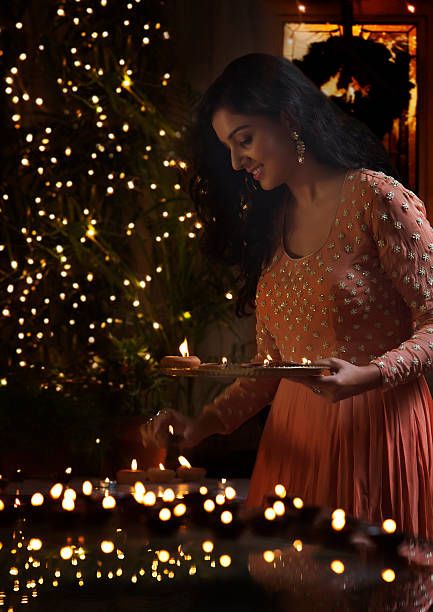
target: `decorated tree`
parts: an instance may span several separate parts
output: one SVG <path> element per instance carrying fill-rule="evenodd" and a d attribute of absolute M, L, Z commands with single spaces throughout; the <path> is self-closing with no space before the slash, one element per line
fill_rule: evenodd
<path fill-rule="evenodd" d="M 226 319 L 230 311 L 229 280 L 209 269 L 198 250 L 200 227 L 181 182 L 186 167 L 182 124 L 176 120 L 192 103 L 172 81 L 173 46 L 166 24 L 165 2 L 154 0 L 66 0 L 62 1 L 24 0 L 1 5 L 3 91 L 2 95 L 0 260 L 2 349 L 0 359 L 4 415 L 7 411 L 6 395 L 18 391 L 53 403 L 53 395 L 70 402 L 79 397 L 82 419 L 90 419 L 86 396 L 114 409 L 133 412 L 154 411 L 179 387 L 168 388 L 157 367 L 161 355 L 173 353 L 186 335 L 192 348 L 202 339 L 209 325 Z"/>

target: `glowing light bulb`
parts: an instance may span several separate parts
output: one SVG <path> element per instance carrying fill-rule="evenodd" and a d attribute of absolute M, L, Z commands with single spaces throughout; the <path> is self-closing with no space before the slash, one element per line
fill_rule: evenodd
<path fill-rule="evenodd" d="M 112 541 L 108 540 L 105 540 L 101 542 L 100 547 L 103 553 L 104 552 L 106 554 L 110 554 L 114 551 L 115 547 L 114 543 Z"/>

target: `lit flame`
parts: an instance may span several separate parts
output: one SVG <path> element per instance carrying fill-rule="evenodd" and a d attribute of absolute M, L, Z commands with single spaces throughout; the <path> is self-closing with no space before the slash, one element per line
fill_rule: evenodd
<path fill-rule="evenodd" d="M 170 434 L 173 435 L 174 435 L 174 429 L 172 425 L 169 425 L 168 429 Z"/>
<path fill-rule="evenodd" d="M 181 466 L 188 468 L 190 468 L 192 467 L 188 460 L 184 457 L 179 455 L 178 460 Z"/>
<path fill-rule="evenodd" d="M 136 471 L 138 466 L 136 458 L 135 460 L 134 458 L 131 462 L 131 470 Z"/>
<path fill-rule="evenodd" d="M 228 361 L 227 357 L 223 356 L 221 360 L 221 364 L 224 366 L 227 366 L 228 362 Z"/>
<path fill-rule="evenodd" d="M 179 346 L 179 352 L 181 353 L 182 357 L 189 357 L 189 349 L 187 339 L 185 338 L 183 343 Z"/>
<path fill-rule="evenodd" d="M 165 470 L 165 466 L 161 463 L 159 463 L 159 467 L 161 470 Z"/>
<path fill-rule="evenodd" d="M 308 359 L 304 357 L 302 359 L 302 364 L 305 365 L 311 364 L 311 360 Z"/>
<path fill-rule="evenodd" d="M 340 71 L 334 75 L 325 83 L 321 87 L 321 91 L 327 95 L 328 97 L 332 95 L 336 97 L 345 98 L 346 102 L 354 104 L 356 92 L 359 92 L 364 97 L 368 96 L 371 87 L 368 83 L 364 88 L 353 76 L 351 81 L 346 88 L 337 86 L 340 78 Z"/>

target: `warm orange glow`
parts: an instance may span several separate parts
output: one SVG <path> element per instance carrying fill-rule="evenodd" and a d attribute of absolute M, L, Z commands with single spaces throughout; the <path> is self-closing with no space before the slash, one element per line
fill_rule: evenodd
<path fill-rule="evenodd" d="M 281 484 L 277 484 L 274 489 L 276 495 L 281 498 L 285 498 L 286 496 L 286 491 L 285 487 Z"/>
<path fill-rule="evenodd" d="M 66 547 L 62 547 L 60 551 L 60 555 L 62 559 L 66 560 L 70 559 L 73 555 L 73 548 L 70 546 L 64 546 Z"/>
<path fill-rule="evenodd" d="M 265 562 L 270 563 L 274 561 L 275 560 L 275 556 L 274 552 L 270 550 L 267 550 L 263 552 L 263 560 L 264 558 Z"/>
<path fill-rule="evenodd" d="M 102 504 L 103 508 L 106 509 L 114 509 L 116 506 L 116 501 L 114 497 L 110 495 L 106 495 L 103 499 Z"/>
<path fill-rule="evenodd" d="M 215 504 L 212 499 L 208 499 L 204 502 L 203 506 L 206 512 L 212 512 L 215 508 Z"/>
<path fill-rule="evenodd" d="M 53 485 L 50 490 L 50 494 L 53 499 L 58 499 L 61 495 L 63 491 L 63 486 L 61 483 L 57 483 Z"/>
<path fill-rule="evenodd" d="M 395 571 L 394 570 L 390 568 L 382 569 L 381 576 L 384 581 L 389 583 L 394 581 L 396 577 Z"/>
<path fill-rule="evenodd" d="M 37 492 L 32 495 L 31 501 L 31 505 L 34 506 L 41 506 L 44 502 L 44 497 L 41 493 Z"/>
<path fill-rule="evenodd" d="M 338 85 L 341 70 L 334 75 L 325 83 L 321 87 L 321 91 L 328 96 L 343 97 L 349 103 L 354 103 L 356 92 L 359 92 L 364 98 L 368 95 L 371 88 L 371 84 L 368 84 L 363 88 L 353 76 L 351 81 L 346 88 L 339 88 Z"/>
<path fill-rule="evenodd" d="M 414 14 L 416 10 L 416 8 L 414 4 L 408 2 L 407 5 L 407 9 L 410 13 Z"/>
<path fill-rule="evenodd" d="M 164 550 L 159 550 L 161 551 L 157 551 L 157 555 L 160 562 L 165 563 L 169 561 L 170 557 L 170 555 L 168 551 Z"/>
<path fill-rule="evenodd" d="M 180 517 L 184 515 L 186 512 L 186 505 L 182 503 L 178 504 L 174 507 L 173 513 L 176 517 Z"/>
<path fill-rule="evenodd" d="M 345 526 L 346 522 L 345 515 L 345 511 L 342 509 L 336 509 L 332 514 L 332 528 L 337 531 L 338 531 L 342 530 Z"/>
<path fill-rule="evenodd" d="M 113 542 L 109 540 L 105 540 L 101 542 L 100 547 L 103 553 L 104 552 L 105 554 L 109 554 L 113 552 L 115 548 L 115 546 Z"/>
<path fill-rule="evenodd" d="M 138 464 L 136 459 L 133 459 L 131 462 L 131 470 L 136 471 L 138 467 Z"/>
<path fill-rule="evenodd" d="M 181 466 L 188 468 L 190 468 L 192 467 L 188 460 L 183 456 L 179 456 L 178 459 L 179 462 Z"/>
<path fill-rule="evenodd" d="M 382 526 L 384 530 L 388 533 L 393 533 L 396 531 L 397 527 L 396 522 L 392 519 L 387 519 L 383 521 Z"/>
<path fill-rule="evenodd" d="M 154 492 L 153 491 L 149 491 L 147 492 L 146 492 L 143 498 L 143 504 L 146 506 L 151 506 L 155 504 L 156 502 L 156 496 Z"/>
<path fill-rule="evenodd" d="M 303 548 L 303 544 L 301 540 L 296 540 L 293 542 L 293 546 L 297 552 L 302 552 Z"/>
<path fill-rule="evenodd" d="M 136 495 L 143 496 L 146 490 L 142 482 L 141 481 L 137 481 L 134 485 L 134 492 Z"/>
<path fill-rule="evenodd" d="M 221 555 L 219 559 L 220 565 L 225 568 L 230 566 L 231 562 L 231 558 L 229 555 L 225 554 L 223 555 Z"/>
<path fill-rule="evenodd" d="M 264 512 L 264 515 L 265 519 L 270 521 L 275 520 L 276 516 L 276 514 L 273 508 L 266 508 Z"/>
<path fill-rule="evenodd" d="M 295 508 L 300 509 L 304 506 L 304 503 L 302 499 L 298 497 L 295 497 L 293 500 L 293 504 Z"/>
<path fill-rule="evenodd" d="M 285 506 L 283 502 L 279 500 L 274 502 L 273 507 L 274 511 L 277 516 L 283 516 L 285 513 Z"/>
<path fill-rule="evenodd" d="M 93 486 L 91 482 L 89 481 L 84 481 L 82 485 L 82 490 L 84 495 L 88 496 L 92 494 L 93 490 Z"/>
<path fill-rule="evenodd" d="M 221 515 L 221 522 L 224 524 L 228 524 L 232 522 L 233 518 L 233 516 L 231 512 L 229 511 L 224 511 Z"/>
<path fill-rule="evenodd" d="M 231 500 L 235 498 L 236 496 L 236 490 L 232 487 L 228 486 L 230 487 L 226 487 L 224 492 L 225 496 L 228 500 Z"/>
<path fill-rule="evenodd" d="M 42 540 L 41 540 L 38 538 L 31 538 L 29 542 L 28 549 L 29 550 L 33 550 L 37 551 L 41 549 L 43 544 Z"/>
<path fill-rule="evenodd" d="M 165 489 L 163 493 L 162 498 L 164 502 L 170 502 L 174 501 L 175 497 L 175 494 L 173 490 L 174 489 L 168 488 L 166 489 Z"/>
<path fill-rule="evenodd" d="M 339 560 L 333 560 L 330 565 L 331 570 L 335 573 L 337 574 L 341 574 L 344 573 L 345 569 L 344 563 Z"/>
<path fill-rule="evenodd" d="M 171 517 L 171 513 L 170 509 L 166 508 L 162 508 L 159 513 L 159 519 L 164 522 L 169 520 Z"/>
<path fill-rule="evenodd" d="M 184 357 L 189 357 L 189 349 L 187 339 L 185 338 L 183 343 L 179 346 L 179 350 L 183 358 Z"/>
<path fill-rule="evenodd" d="M 75 500 L 70 497 L 66 496 L 62 501 L 62 508 L 66 511 L 73 511 L 75 508 Z"/>
<path fill-rule="evenodd" d="M 214 544 L 212 541 L 208 540 L 207 540 L 202 543 L 202 548 L 205 553 L 210 553 L 212 552 L 214 548 Z"/>
<path fill-rule="evenodd" d="M 159 467 L 161 470 L 165 470 L 165 466 L 161 463 L 159 463 Z"/>

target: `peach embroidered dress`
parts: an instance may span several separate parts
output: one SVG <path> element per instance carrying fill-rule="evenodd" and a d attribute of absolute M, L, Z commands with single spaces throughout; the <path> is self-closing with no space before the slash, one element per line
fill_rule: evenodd
<path fill-rule="evenodd" d="M 336 216 L 326 243 L 316 253 L 297 259 L 289 257 L 281 246 L 259 280 L 256 301 L 258 360 L 270 354 L 273 359 L 300 362 L 303 357 L 313 360 L 334 356 L 362 366 L 374 361 L 382 370 L 382 387 L 335 403 L 315 394 L 305 386 L 288 380 L 239 379 L 204 410 L 216 412 L 229 433 L 272 401 L 272 406 L 261 441 L 251 482 L 248 505 L 259 505 L 275 483 L 282 482 L 290 494 L 300 496 L 308 503 L 344 508 L 351 515 L 373 521 L 394 517 L 400 529 L 433 539 L 433 403 L 423 373 L 433 365 L 433 232 L 427 220 L 422 202 L 396 180 L 381 173 L 363 169 L 347 173 Z"/>

